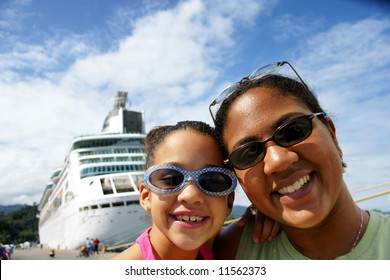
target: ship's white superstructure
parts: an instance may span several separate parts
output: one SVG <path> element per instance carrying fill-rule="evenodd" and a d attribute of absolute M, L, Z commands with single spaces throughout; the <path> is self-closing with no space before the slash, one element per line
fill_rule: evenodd
<path fill-rule="evenodd" d="M 127 92 L 118 92 L 114 106 L 104 122 L 102 133 L 98 134 L 81 136 L 74 138 L 64 163 L 63 167 L 54 171 L 47 185 L 39 205 L 39 235 L 41 244 L 52 248 L 71 249 L 76 249 L 85 244 L 86 238 L 99 239 L 104 245 L 109 246 L 131 242 L 150 225 L 150 218 L 140 205 L 138 187 L 143 178 L 146 156 L 143 142 L 145 137 L 143 113 L 126 110 Z"/>

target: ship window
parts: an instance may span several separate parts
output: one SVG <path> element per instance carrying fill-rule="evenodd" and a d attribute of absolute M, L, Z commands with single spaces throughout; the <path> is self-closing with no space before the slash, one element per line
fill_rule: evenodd
<path fill-rule="evenodd" d="M 143 144 L 143 138 L 131 139 L 113 138 L 115 139 L 108 139 L 88 140 L 82 140 L 74 143 L 72 147 L 72 151 L 73 150 L 92 147 L 105 147 L 115 145 L 124 145 L 128 144 L 133 145 L 138 145 Z"/>
<path fill-rule="evenodd" d="M 89 209 L 88 206 L 86 206 L 82 208 L 84 209 L 82 210 L 87 211 Z"/>
<path fill-rule="evenodd" d="M 108 203 L 103 204 L 99 205 L 102 207 L 100 208 L 109 208 L 110 206 L 110 204 Z"/>
<path fill-rule="evenodd" d="M 131 158 L 133 159 L 131 160 L 136 161 L 143 161 L 143 158 L 139 156 L 135 156 Z"/>
<path fill-rule="evenodd" d="M 111 194 L 113 194 L 113 191 L 111 181 L 110 182 L 109 178 L 101 178 L 100 180 L 103 192 L 104 195 Z"/>
<path fill-rule="evenodd" d="M 98 206 L 96 205 L 91 205 L 90 208 L 93 209 L 98 209 Z"/>
<path fill-rule="evenodd" d="M 83 169 L 80 173 L 80 177 L 83 178 L 90 176 L 94 176 L 99 175 L 111 173 L 118 173 L 126 171 L 144 171 L 144 164 L 136 164 L 131 165 L 128 164 L 124 165 L 119 165 L 103 166 L 87 168 Z"/>
<path fill-rule="evenodd" d="M 126 176 L 120 176 L 122 177 L 117 177 L 113 178 L 114 185 L 117 193 L 132 192 L 134 191 L 134 189 L 131 184 L 130 179 Z"/>
<path fill-rule="evenodd" d="M 126 205 L 129 206 L 127 205 L 139 204 L 139 201 L 126 201 Z"/>
<path fill-rule="evenodd" d="M 113 208 L 114 207 L 117 207 L 124 206 L 124 202 L 122 201 L 120 202 L 116 202 L 112 203 Z"/>

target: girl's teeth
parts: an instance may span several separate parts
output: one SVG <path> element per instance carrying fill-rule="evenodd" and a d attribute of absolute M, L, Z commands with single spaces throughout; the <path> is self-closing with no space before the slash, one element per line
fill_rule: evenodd
<path fill-rule="evenodd" d="M 176 216 L 176 219 L 180 221 L 193 222 L 199 222 L 204 220 L 206 218 L 199 216 L 193 216 L 183 215 L 179 215 L 181 216 Z"/>
<path fill-rule="evenodd" d="M 299 189 L 306 183 L 309 181 L 310 177 L 309 175 L 306 175 L 304 176 L 291 185 L 283 188 L 278 191 L 279 193 L 283 195 L 289 193 L 291 193 Z"/>

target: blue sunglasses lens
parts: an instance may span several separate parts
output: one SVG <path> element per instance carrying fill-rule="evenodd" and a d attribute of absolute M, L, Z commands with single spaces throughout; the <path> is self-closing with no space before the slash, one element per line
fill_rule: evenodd
<path fill-rule="evenodd" d="M 184 179 L 184 175 L 180 172 L 176 170 L 172 169 L 158 169 L 160 170 L 153 171 L 150 175 L 150 182 L 155 186 L 161 189 L 173 189 L 178 187 L 182 184 Z"/>
<path fill-rule="evenodd" d="M 212 192 L 216 192 L 216 193 L 225 191 L 229 189 L 232 185 L 232 181 L 230 177 L 226 174 L 219 172 L 214 171 L 210 171 L 204 173 L 199 176 L 198 182 L 201 187 L 206 190 Z"/>
<path fill-rule="evenodd" d="M 180 187 L 184 184 L 187 179 L 183 173 L 178 170 L 173 169 L 169 168 L 162 168 L 154 171 L 149 174 L 149 180 L 152 185 L 157 188 L 163 190 L 172 190 Z M 202 188 L 206 191 L 212 193 L 218 193 L 226 191 L 232 187 L 233 183 L 232 178 L 228 175 L 222 172 L 216 171 L 206 171 L 201 173 L 197 176 L 196 183 Z"/>

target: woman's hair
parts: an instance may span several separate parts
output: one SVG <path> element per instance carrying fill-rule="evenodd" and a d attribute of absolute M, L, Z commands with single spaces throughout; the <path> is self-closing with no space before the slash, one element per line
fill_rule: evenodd
<path fill-rule="evenodd" d="M 214 138 L 216 142 L 218 142 L 216 134 L 214 128 L 203 122 L 199 121 L 182 121 L 174 125 L 168 125 L 156 127 L 149 131 L 145 139 L 146 157 L 146 168 L 148 168 L 153 164 L 155 152 L 161 142 L 165 140 L 167 136 L 174 132 L 182 130 L 190 130 Z"/>
<path fill-rule="evenodd" d="M 305 85 L 293 79 L 280 75 L 275 74 L 273 75 L 268 75 L 260 79 L 246 80 L 240 84 L 234 92 L 223 101 L 216 114 L 215 121 L 215 128 L 218 139 L 221 145 L 224 147 L 223 134 L 223 130 L 226 125 L 228 112 L 235 100 L 250 89 L 263 87 L 270 88 L 274 88 L 278 90 L 278 94 L 288 97 L 293 97 L 297 102 L 306 107 L 314 113 L 320 112 L 324 112 L 319 103 L 314 93 L 309 90 Z M 320 119 L 327 125 L 325 118 Z M 223 151 L 226 156 L 227 154 L 225 148 Z"/>

